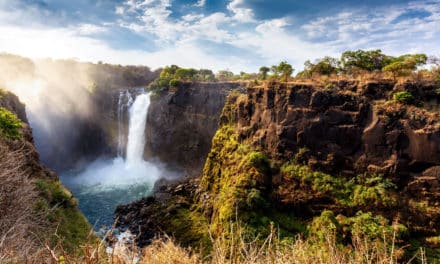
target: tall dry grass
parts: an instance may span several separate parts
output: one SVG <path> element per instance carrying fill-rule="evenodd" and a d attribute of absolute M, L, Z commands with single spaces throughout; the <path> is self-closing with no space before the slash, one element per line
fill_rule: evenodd
<path fill-rule="evenodd" d="M 225 263 L 240 264 L 264 264 L 268 263 L 277 264 L 291 263 L 296 264 L 352 264 L 365 263 L 389 264 L 406 263 L 428 263 L 423 248 L 407 262 L 402 261 L 404 250 L 396 246 L 396 232 L 392 237 L 388 237 L 384 234 L 383 239 L 374 241 L 369 238 L 358 235 L 354 235 L 352 246 L 343 246 L 337 243 L 336 234 L 324 229 L 325 235 L 323 240 L 313 237 L 306 239 L 300 236 L 290 240 L 280 239 L 275 229 L 271 226 L 271 232 L 264 240 L 257 237 L 251 237 L 246 234 L 246 230 L 242 225 L 231 224 L 230 235 L 212 238 L 212 250 L 207 256 L 189 249 L 180 247 L 172 238 L 166 236 L 155 240 L 148 246 L 139 251 L 132 243 L 120 244 L 108 255 L 105 263 L 118 264 L 136 263 L 141 264 L 221 264 Z M 99 262 L 86 262 L 90 264 Z"/>
<path fill-rule="evenodd" d="M 26 151 L 24 147 L 11 151 L 4 142 L 0 142 L 0 243 L 0 263 L 14 262 L 19 263 L 23 261 L 32 259 L 41 252 L 42 248 L 41 237 L 41 233 L 46 227 L 42 216 L 38 214 L 35 209 L 35 203 L 38 197 L 38 193 L 32 180 L 22 161 Z"/>

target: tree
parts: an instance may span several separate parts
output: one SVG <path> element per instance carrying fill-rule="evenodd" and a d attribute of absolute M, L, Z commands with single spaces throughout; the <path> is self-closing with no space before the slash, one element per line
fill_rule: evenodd
<path fill-rule="evenodd" d="M 282 78 L 283 78 L 285 82 L 287 82 L 289 77 L 291 76 L 294 70 L 292 66 L 285 61 L 281 61 L 277 67 L 276 65 L 277 70 Z"/>
<path fill-rule="evenodd" d="M 279 77 L 279 70 L 277 65 L 272 65 L 270 69 L 270 70 L 272 73 L 273 77 L 277 77 L 275 78 Z"/>
<path fill-rule="evenodd" d="M 172 66 L 167 66 L 162 70 L 160 74 L 160 78 L 167 79 L 172 79 L 174 76 L 177 70 L 181 68 L 176 65 L 170 65 Z"/>
<path fill-rule="evenodd" d="M 263 67 L 260 67 L 259 72 L 259 78 L 263 80 L 266 80 L 267 78 L 268 73 L 270 70 L 271 69 L 265 66 L 261 66 Z"/>
<path fill-rule="evenodd" d="M 200 69 L 196 75 L 198 80 L 203 81 L 215 81 L 215 76 L 212 70 L 206 69 Z"/>
<path fill-rule="evenodd" d="M 221 81 L 227 81 L 231 80 L 234 75 L 231 71 L 227 70 L 220 70 L 217 74 L 217 79 L 219 79 Z"/>
<path fill-rule="evenodd" d="M 393 79 L 395 80 L 397 76 L 405 76 L 409 75 L 413 71 L 417 69 L 417 67 L 421 66 L 425 64 L 426 64 L 428 57 L 424 54 L 406 54 L 392 59 L 392 62 L 384 67 L 383 67 L 382 71 L 387 72 L 391 72 L 393 75 Z"/>
<path fill-rule="evenodd" d="M 299 74 L 299 77 L 310 77 L 314 74 L 323 75 L 330 75 L 338 72 L 339 65 L 339 61 L 335 58 L 334 58 L 327 56 L 323 58 L 318 60 L 314 63 L 311 63 L 308 59 L 304 64 L 304 71 Z"/>
<path fill-rule="evenodd" d="M 192 81 L 194 80 L 197 73 L 197 70 L 196 70 L 192 68 L 180 68 L 175 71 L 174 77 L 177 79 L 185 81 Z"/>
<path fill-rule="evenodd" d="M 340 60 L 343 71 L 352 72 L 356 70 L 364 70 L 369 71 L 380 70 L 386 65 L 390 63 L 390 57 L 382 53 L 383 52 L 379 49 L 375 50 L 371 50 L 367 51 L 363 50 L 351 51 L 347 51 L 343 53 Z"/>

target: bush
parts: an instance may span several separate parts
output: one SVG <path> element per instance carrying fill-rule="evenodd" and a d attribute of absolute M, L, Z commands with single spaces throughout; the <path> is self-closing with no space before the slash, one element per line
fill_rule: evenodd
<path fill-rule="evenodd" d="M 269 161 L 267 157 L 264 153 L 255 151 L 248 154 L 248 165 L 252 166 L 256 168 L 261 172 L 267 172 L 269 169 Z"/>
<path fill-rule="evenodd" d="M 8 110 L 2 107 L 0 107 L 0 136 L 2 136 L 11 139 L 18 139 L 22 137 L 20 130 L 22 128 L 22 124 L 20 120 L 17 116 Z"/>
<path fill-rule="evenodd" d="M 181 81 L 177 79 L 173 79 L 169 81 L 169 86 L 172 87 L 177 87 L 181 85 Z"/>
<path fill-rule="evenodd" d="M 411 93 L 406 91 L 400 91 L 402 92 L 398 92 L 393 95 L 393 100 L 397 101 L 397 102 L 405 104 L 409 104 L 413 102 L 413 97 Z"/>

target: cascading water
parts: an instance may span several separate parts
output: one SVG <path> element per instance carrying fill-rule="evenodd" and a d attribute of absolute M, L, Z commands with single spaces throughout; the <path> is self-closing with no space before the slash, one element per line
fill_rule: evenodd
<path fill-rule="evenodd" d="M 127 108 L 129 108 L 133 102 L 133 99 L 129 91 L 122 91 L 119 93 L 118 104 L 118 110 L 117 114 L 118 120 L 118 138 L 117 155 L 121 157 L 124 155 L 124 150 L 126 138 L 125 130 L 124 126 L 125 122 L 124 116 L 125 118 L 125 113 L 127 112 Z"/>
<path fill-rule="evenodd" d="M 111 225 L 113 221 L 113 213 L 117 205 L 124 204 L 148 195 L 151 191 L 152 187 L 157 179 L 162 175 L 164 168 L 150 162 L 143 160 L 143 156 L 145 143 L 145 130 L 150 99 L 150 94 L 140 94 L 133 100 L 131 94 L 127 92 L 120 92 L 118 102 L 118 146 L 117 157 L 111 160 L 98 160 L 90 164 L 86 169 L 79 173 L 70 173 L 61 176 L 62 180 L 72 191 L 79 201 L 79 207 L 90 221 L 97 229 L 102 225 Z M 129 118 L 128 137 L 125 136 L 125 114 L 128 108 Z M 125 141 L 127 142 L 125 150 L 126 158 L 123 158 Z"/>
<path fill-rule="evenodd" d="M 130 109 L 130 113 L 129 130 L 126 153 L 126 162 L 127 166 L 134 166 L 138 164 L 142 163 L 145 144 L 145 131 L 147 115 L 150 102 L 150 94 L 142 94 L 138 96 Z"/>

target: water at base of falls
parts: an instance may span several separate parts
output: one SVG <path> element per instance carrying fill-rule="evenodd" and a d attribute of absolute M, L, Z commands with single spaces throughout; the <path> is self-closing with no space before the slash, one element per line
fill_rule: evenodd
<path fill-rule="evenodd" d="M 129 109 L 129 127 L 127 136 L 123 135 L 122 123 L 119 124 L 119 137 L 118 156 L 113 159 L 101 159 L 91 163 L 83 170 L 78 173 L 71 172 L 61 175 L 61 179 L 66 186 L 70 188 L 75 196 L 79 201 L 79 207 L 92 225 L 98 230 L 103 226 L 110 227 L 113 223 L 113 214 L 117 205 L 128 203 L 146 196 L 150 194 L 155 182 L 164 174 L 165 169 L 156 163 L 154 163 L 143 160 L 143 154 L 145 142 L 145 130 L 147 114 L 150 101 L 149 94 L 139 94 L 133 102 L 130 93 L 121 93 L 119 98 L 118 113 L 118 122 L 124 120 L 120 115 L 124 114 L 124 109 Z M 126 155 L 126 160 L 122 156 L 121 145 L 125 137 L 127 138 Z"/>

